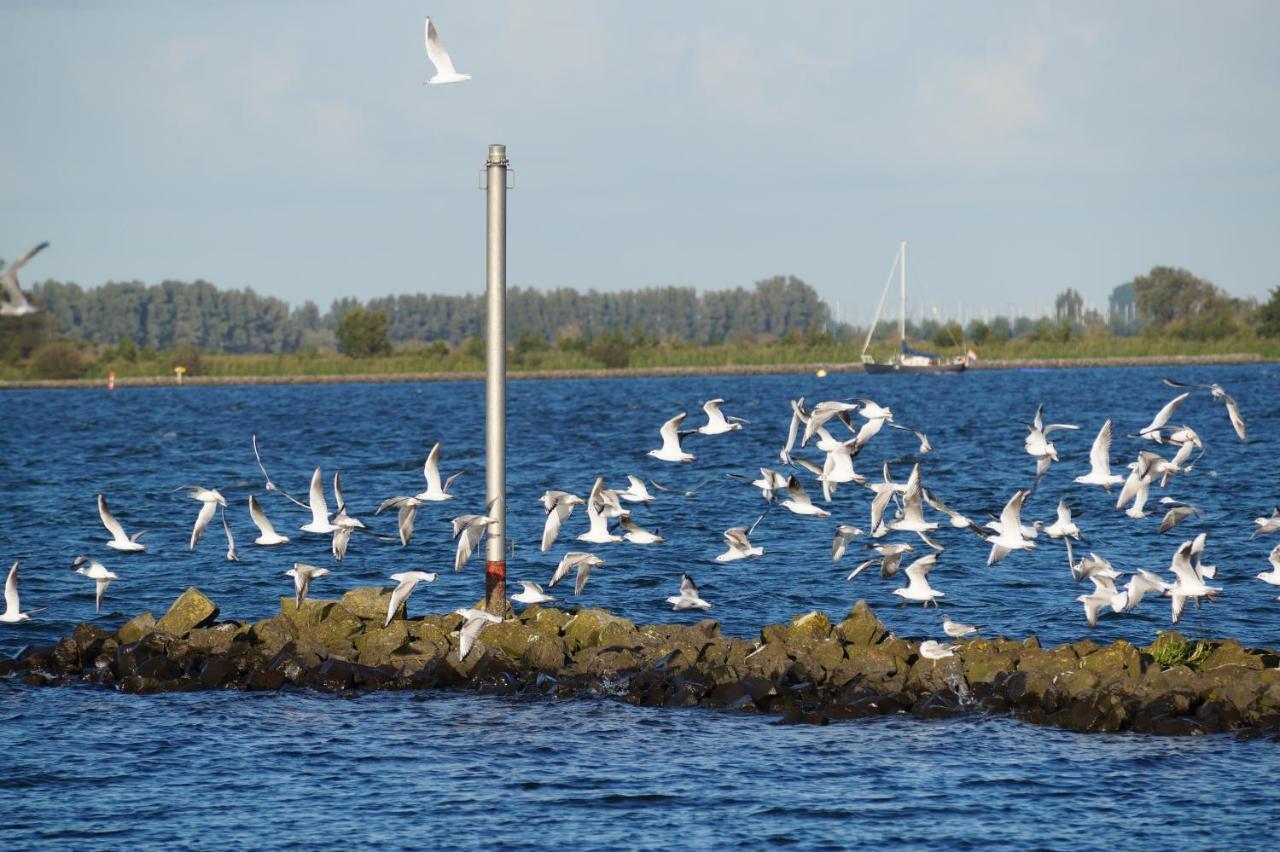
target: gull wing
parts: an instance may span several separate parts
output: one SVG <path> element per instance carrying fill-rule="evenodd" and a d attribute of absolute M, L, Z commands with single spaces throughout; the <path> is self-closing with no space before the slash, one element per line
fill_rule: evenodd
<path fill-rule="evenodd" d="M 1148 426 L 1142 432 L 1146 433 L 1163 428 L 1173 414 L 1182 403 L 1189 396 L 1189 392 L 1184 392 L 1173 399 L 1162 408 Z"/>
<path fill-rule="evenodd" d="M 428 486 L 428 491 L 433 492 L 441 491 L 441 481 L 439 471 L 440 444 L 438 441 L 432 448 L 425 461 L 423 470 L 424 476 Z"/>
<path fill-rule="evenodd" d="M 689 574 L 683 572 L 680 587 L 680 597 L 695 598 L 699 597 L 699 590 Z"/>
<path fill-rule="evenodd" d="M 129 539 L 123 528 L 110 512 L 104 495 L 100 494 L 97 497 L 98 509 L 102 523 L 116 541 L 128 541 Z"/>
<path fill-rule="evenodd" d="M 11 299 L 19 304 L 24 304 L 27 300 L 20 288 L 17 277 L 18 271 L 34 256 L 48 246 L 49 242 L 45 241 L 30 249 L 7 267 L 0 279 L 0 284 L 10 295 Z"/>
<path fill-rule="evenodd" d="M 936 553 L 930 553 L 913 561 L 904 571 L 908 578 L 908 586 L 927 585 L 927 576 L 936 564 L 938 558 Z"/>
<path fill-rule="evenodd" d="M 491 622 L 487 619 L 482 617 L 474 617 L 466 620 L 459 633 L 459 659 L 460 663 L 466 657 L 483 630 Z"/>
<path fill-rule="evenodd" d="M 211 501 L 202 503 L 202 504 L 193 528 L 189 544 L 189 550 L 194 550 L 204 531 L 211 520 L 217 508 L 218 504 Z"/>
<path fill-rule="evenodd" d="M 469 559 L 485 530 L 485 525 L 477 523 L 466 527 L 459 536 L 455 559 L 455 572 L 459 572 L 463 564 Z"/>
<path fill-rule="evenodd" d="M 321 478 L 321 470 L 318 466 L 313 472 L 309 492 L 309 508 L 312 514 L 313 523 L 318 526 L 323 526 L 329 522 L 329 513 Z"/>
<path fill-rule="evenodd" d="M 5 597 L 6 607 L 5 614 L 10 615 L 17 614 L 20 610 L 20 602 L 18 588 L 18 576 L 19 562 L 15 560 L 8 573 L 5 585 Z"/>
<path fill-rule="evenodd" d="M 583 559 L 578 562 L 575 583 L 575 596 L 581 595 L 589 578 L 592 568 L 598 564 L 602 564 L 601 560 L 588 554 L 588 557 Z"/>
<path fill-rule="evenodd" d="M 731 548 L 741 551 L 746 551 L 751 547 L 747 530 L 739 527 L 726 530 L 723 535 L 725 540 Z"/>
<path fill-rule="evenodd" d="M 893 492 L 890 488 L 885 488 L 876 492 L 876 496 L 872 499 L 871 506 L 870 528 L 874 536 L 876 530 L 882 525 L 884 514 L 893 496 Z"/>
<path fill-rule="evenodd" d="M 792 412 L 786 444 L 779 454 L 780 460 L 784 463 L 790 463 L 791 459 L 790 453 L 795 444 L 799 423 L 807 417 L 802 413 L 804 398 L 791 401 Z"/>
<path fill-rule="evenodd" d="M 233 535 L 226 518 L 226 512 L 224 507 L 221 513 L 221 519 L 227 541 L 227 559 L 230 561 L 238 561 L 238 557 L 235 550 L 235 543 Z"/>
<path fill-rule="evenodd" d="M 659 430 L 662 438 L 664 452 L 681 452 L 679 428 L 686 416 L 684 411 L 666 421 Z"/>
<path fill-rule="evenodd" d="M 541 552 L 548 551 L 559 533 L 564 521 L 569 517 L 573 509 L 573 505 L 562 501 L 557 501 L 547 514 L 541 544 Z"/>
<path fill-rule="evenodd" d="M 807 493 L 796 477 L 793 475 L 788 478 L 787 491 L 789 497 L 793 501 L 799 504 L 811 504 L 811 500 Z"/>
<path fill-rule="evenodd" d="M 400 506 L 397 518 L 397 527 L 400 540 L 403 546 L 407 546 L 411 540 L 414 528 L 414 524 L 418 507 L 416 503 L 407 503 Z"/>
<path fill-rule="evenodd" d="M 1225 403 L 1230 421 L 1236 433 L 1241 441 L 1247 441 L 1247 428 L 1238 405 L 1232 396 L 1224 391 L 1222 391 L 1222 396 Z"/>
<path fill-rule="evenodd" d="M 1191 562 L 1190 556 L 1192 548 L 1192 541 L 1186 541 L 1176 550 L 1169 569 L 1178 579 L 1178 584 L 1184 584 L 1195 587 L 1202 582 Z"/>
<path fill-rule="evenodd" d="M 1021 529 L 1021 522 L 1020 517 L 1023 504 L 1027 492 L 1019 490 L 1009 499 L 1001 514 L 1000 521 L 1003 533 L 1011 537 L 1019 533 Z"/>
<path fill-rule="evenodd" d="M 274 528 L 253 495 L 250 495 L 248 501 L 250 515 L 253 522 L 264 536 L 273 536 L 277 534 Z"/>
<path fill-rule="evenodd" d="M 414 589 L 419 581 L 418 577 L 413 577 L 400 580 L 397 586 L 392 592 L 389 603 L 387 615 L 384 624 L 384 628 L 389 624 L 394 614 Z"/>
<path fill-rule="evenodd" d="M 1090 456 L 1091 473 L 1097 476 L 1110 476 L 1110 448 L 1112 440 L 1112 421 L 1108 418 L 1100 429 L 1091 447 Z"/>
<path fill-rule="evenodd" d="M 434 25 L 429 17 L 425 21 L 425 44 L 427 56 L 436 69 L 438 74 L 445 75 L 456 75 L 457 72 L 448 53 L 440 41 Z"/>
<path fill-rule="evenodd" d="M 721 398 L 706 401 L 703 406 L 703 410 L 706 414 L 708 418 L 708 426 L 717 425 L 728 425 L 720 407 L 725 400 Z"/>
<path fill-rule="evenodd" d="M 907 482 L 906 489 L 903 496 L 903 521 L 915 523 L 924 523 L 919 463 L 915 463 Z"/>

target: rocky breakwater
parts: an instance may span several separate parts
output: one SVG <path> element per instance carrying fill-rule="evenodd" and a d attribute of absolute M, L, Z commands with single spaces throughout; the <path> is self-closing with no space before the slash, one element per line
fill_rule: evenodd
<path fill-rule="evenodd" d="M 1035 640 L 977 639 L 957 644 L 954 656 L 936 660 L 920 657 L 919 643 L 890 634 L 863 601 L 836 625 L 820 612 L 765 627 L 756 641 L 721 635 L 718 623 L 709 619 L 688 625 L 640 625 L 597 608 L 570 612 L 535 606 L 485 628 L 464 658 L 459 658 L 459 614 L 429 615 L 409 620 L 402 608 L 385 628 L 389 589 L 356 588 L 337 600 L 281 601 L 280 613 L 253 624 L 218 620 L 218 607 L 193 587 L 182 594 L 162 618 L 144 612 L 113 633 L 85 623 L 55 645 L 32 646 L 0 662 L 0 676 L 20 677 L 33 686 L 88 681 L 134 693 L 221 689 L 268 690 L 299 688 L 341 692 L 399 689 L 458 688 L 490 693 L 534 692 L 555 696 L 604 695 L 644 706 L 704 707 L 775 715 L 785 722 L 809 723 L 895 713 L 934 717 L 976 712 L 1007 713 L 1030 722 L 1081 731 L 1137 731 L 1177 736 L 1227 730 L 1280 731 L 1280 659 L 1274 651 L 1246 649 L 1232 640 L 1191 642 L 1170 631 L 1143 649 L 1121 641 L 1102 648 L 1087 640 L 1046 649 Z"/>

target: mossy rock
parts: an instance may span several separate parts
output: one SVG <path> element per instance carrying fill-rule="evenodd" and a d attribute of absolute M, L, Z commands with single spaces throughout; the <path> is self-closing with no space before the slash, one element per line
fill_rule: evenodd
<path fill-rule="evenodd" d="M 359 587 L 346 592 L 338 602 L 349 612 L 359 619 L 375 622 L 380 625 L 385 621 L 393 590 L 389 588 L 371 587 Z M 393 615 L 393 619 L 406 619 L 406 603 L 402 602 L 400 606 Z"/>
<path fill-rule="evenodd" d="M 264 619 L 257 622 L 251 627 L 249 635 L 266 657 L 274 657 L 285 645 L 299 637 L 299 631 L 297 625 L 282 612 L 269 619 Z"/>
<path fill-rule="evenodd" d="M 964 663 L 959 657 L 952 656 L 938 660 L 932 660 L 919 657 L 907 672 L 906 686 L 918 692 L 939 694 L 949 690 L 955 692 L 957 685 L 964 686 Z"/>
<path fill-rule="evenodd" d="M 565 625 L 573 618 L 571 614 L 556 608 L 534 605 L 527 608 L 518 619 L 536 632 L 549 636 L 559 636 Z"/>
<path fill-rule="evenodd" d="M 445 630 L 438 621 L 429 617 L 422 619 L 408 622 L 407 627 L 409 634 L 414 640 L 431 644 L 441 649 L 441 653 L 447 653 L 450 643 L 449 631 Z"/>
<path fill-rule="evenodd" d="M 153 614 L 149 611 L 140 614 L 129 620 L 117 631 L 116 638 L 122 644 L 131 644 L 138 641 L 155 628 L 156 620 Z"/>
<path fill-rule="evenodd" d="M 1031 673 L 1045 675 L 1051 679 L 1065 671 L 1076 668 L 1079 664 L 1079 660 L 1071 646 L 1058 646 L 1046 650 L 1021 648 L 1017 662 L 1017 670 Z"/>
<path fill-rule="evenodd" d="M 1099 675 L 1083 668 L 1078 668 L 1059 673 L 1053 680 L 1054 686 L 1072 698 L 1077 700 L 1097 689 L 1101 682 Z"/>
<path fill-rule="evenodd" d="M 816 643 L 828 639 L 832 634 L 832 627 L 828 618 L 825 613 L 816 610 L 793 618 L 786 630 L 785 641 L 789 648 L 794 649 L 810 647 Z"/>
<path fill-rule="evenodd" d="M 193 649 L 206 654 L 226 654 L 236 637 L 246 634 L 250 630 L 247 626 L 233 622 L 228 622 L 210 627 L 192 629 L 187 636 L 187 641 Z"/>
<path fill-rule="evenodd" d="M 184 636 L 193 629 L 204 625 L 212 621 L 218 613 L 218 608 L 214 602 L 194 587 L 190 587 L 177 598 L 163 617 L 156 622 L 155 630 L 178 636 Z"/>
<path fill-rule="evenodd" d="M 1000 674 L 1014 671 L 1022 655 L 1009 650 L 1000 650 L 991 640 L 975 639 L 965 644 L 960 651 L 960 655 L 963 660 L 966 680 L 970 683 L 990 683 Z"/>
<path fill-rule="evenodd" d="M 1142 664 L 1140 652 L 1130 643 L 1120 640 L 1107 647 L 1083 657 L 1081 661 L 1083 668 L 1096 674 L 1102 682 L 1106 683 L 1121 679 L 1138 680 L 1142 674 Z"/>
<path fill-rule="evenodd" d="M 1220 642 L 1199 667 L 1199 671 L 1208 671 L 1212 669 L 1223 667 L 1239 667 L 1261 671 L 1264 667 L 1261 655 L 1251 652 L 1243 647 L 1236 640 L 1227 640 Z"/>
<path fill-rule="evenodd" d="M 385 664 L 396 650 L 408 641 L 409 633 L 404 620 L 394 620 L 385 628 L 377 627 L 366 630 L 359 638 L 359 651 L 358 662 L 363 665 L 375 667 Z"/>
<path fill-rule="evenodd" d="M 324 646 L 332 656 L 354 659 L 355 653 L 355 639 L 364 629 L 363 622 L 339 603 L 334 605 L 327 610 L 324 619 L 314 626 L 300 631 L 300 637 Z"/>
<path fill-rule="evenodd" d="M 791 660 L 786 649 L 782 644 L 776 642 L 765 644 L 748 655 L 744 661 L 745 671 L 774 682 L 783 675 L 791 665 Z"/>
<path fill-rule="evenodd" d="M 508 620 L 495 624 L 491 624 L 485 628 L 484 635 L 487 644 L 500 650 L 513 660 L 521 660 L 526 649 L 535 637 L 542 635 L 533 630 L 530 626 L 517 620 Z"/>
<path fill-rule="evenodd" d="M 849 661 L 856 671 L 864 676 L 867 680 L 876 681 L 886 681 L 891 679 L 899 672 L 900 668 L 905 669 L 905 660 L 876 645 L 855 648 L 850 647 L 848 657 Z"/>
<path fill-rule="evenodd" d="M 583 648 L 602 646 L 606 647 L 615 646 L 630 647 L 639 646 L 642 642 L 640 634 L 634 623 L 627 619 L 613 615 L 605 610 L 596 608 L 589 608 L 581 611 L 563 627 L 563 636 L 570 653 L 574 653 Z"/>
<path fill-rule="evenodd" d="M 524 649 L 522 659 L 526 666 L 536 671 L 548 673 L 556 673 L 564 668 L 566 657 L 565 643 L 558 636 L 554 637 L 541 633 L 534 633 L 529 643 Z"/>
<path fill-rule="evenodd" d="M 866 646 L 880 642 L 886 634 L 885 627 L 864 600 L 858 600 L 851 609 L 847 617 L 835 626 L 835 632 L 843 642 L 857 646 Z"/>
<path fill-rule="evenodd" d="M 294 596 L 282 597 L 280 599 L 280 611 L 301 631 L 306 631 L 312 629 L 322 621 L 331 607 L 335 605 L 338 601 L 330 599 L 308 598 L 303 601 L 301 608 L 297 607 Z"/>

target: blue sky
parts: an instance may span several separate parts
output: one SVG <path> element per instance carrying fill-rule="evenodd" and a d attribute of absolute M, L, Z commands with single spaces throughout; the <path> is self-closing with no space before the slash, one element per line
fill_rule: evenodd
<path fill-rule="evenodd" d="M 773 274 L 798 274 L 853 320 L 872 313 L 899 239 L 908 239 L 912 302 L 951 314 L 1039 307 L 1070 285 L 1098 304 L 1114 286 L 1158 264 L 1183 265 L 1237 295 L 1263 295 L 1280 280 L 1280 63 L 1280 3 L 1040 3 L 456 2 L 103 2 L 0 2 L 0 256 L 11 257 L 43 238 L 53 243 L 24 276 L 78 281 L 194 279 L 325 305 L 334 297 L 420 291 L 457 293 L 484 289 L 483 198 L 476 179 L 488 142 L 506 143 L 517 177 L 510 204 L 510 285 L 617 289 L 673 283 L 711 289 L 746 285 Z M 430 88 L 421 27 L 429 13 L 468 83 Z"/>

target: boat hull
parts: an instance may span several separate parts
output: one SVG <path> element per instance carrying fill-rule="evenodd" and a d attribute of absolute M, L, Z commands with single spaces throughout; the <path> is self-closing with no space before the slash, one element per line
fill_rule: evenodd
<path fill-rule="evenodd" d="M 871 374 L 890 374 L 894 373 L 911 374 L 928 374 L 961 373 L 966 370 L 966 365 L 962 363 L 947 363 L 924 365 L 918 365 L 863 363 L 864 371 Z"/>

